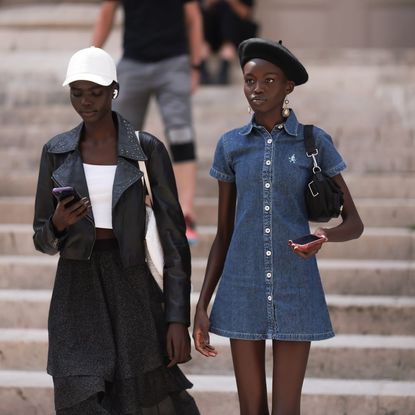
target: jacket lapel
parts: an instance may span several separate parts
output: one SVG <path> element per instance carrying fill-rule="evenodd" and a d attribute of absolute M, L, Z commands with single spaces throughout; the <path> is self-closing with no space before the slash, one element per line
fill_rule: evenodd
<path fill-rule="evenodd" d="M 121 157 L 119 157 L 115 174 L 112 195 L 112 207 L 114 208 L 118 202 L 121 196 L 127 189 L 141 178 L 144 174 L 137 168 L 139 167 L 135 165 Z"/>
<path fill-rule="evenodd" d="M 132 125 L 119 114 L 114 112 L 113 115 L 117 123 L 118 129 L 118 157 L 117 166 L 114 179 L 112 199 L 112 207 L 114 208 L 125 190 L 139 180 L 143 175 L 138 166 L 138 160 L 148 160 L 138 140 Z M 81 157 L 78 146 L 83 124 L 82 123 L 74 129 L 58 136 L 49 150 L 51 153 L 69 153 L 64 162 L 53 172 L 52 177 L 57 186 L 71 186 L 75 188 L 82 197 L 87 196 L 89 199 L 89 193 Z M 92 220 L 92 211 L 89 215 Z M 132 159 L 136 163 L 130 163 Z"/>

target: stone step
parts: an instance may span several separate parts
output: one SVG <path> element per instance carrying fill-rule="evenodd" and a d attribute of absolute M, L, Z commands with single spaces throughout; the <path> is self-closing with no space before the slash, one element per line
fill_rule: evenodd
<path fill-rule="evenodd" d="M 327 301 L 335 331 L 340 334 L 350 334 L 415 335 L 415 321 L 413 317 L 415 310 L 415 297 L 377 296 L 355 296 L 327 295 Z M 0 327 L 7 328 L 46 328 L 51 292 L 50 290 L 13 290 L 0 290 Z M 192 293 L 192 312 L 193 314 L 198 297 L 198 293 Z M 399 320 L 399 326 L 395 322 Z"/>
<path fill-rule="evenodd" d="M 59 89 L 55 94 L 44 97 L 44 103 L 40 105 L 38 101 L 28 102 L 28 98 L 21 97 L 19 101 L 12 103 L 20 109 L 3 105 L 4 110 L 0 116 L 2 123 L 2 140 L 0 144 L 0 148 L 3 152 L 10 148 L 12 153 L 24 147 L 26 157 L 33 159 L 37 158 L 42 145 L 58 133 L 72 128 L 81 121 L 69 105 L 67 91 Z M 371 155 L 370 170 L 375 171 L 389 167 L 397 167 L 392 171 L 400 171 L 414 166 L 407 161 L 414 161 L 415 157 L 411 150 L 415 149 L 415 136 L 413 127 L 397 126 L 387 132 L 368 127 L 362 128 L 351 126 L 334 126 L 325 127 L 332 136 L 337 148 L 345 158 L 349 167 L 353 168 L 356 151 Z M 235 114 L 229 113 L 222 122 L 215 122 L 212 126 L 212 118 L 216 118 L 225 112 L 229 107 L 230 95 L 221 90 L 214 91 L 221 97 L 221 104 L 223 108 L 216 106 L 214 113 L 209 107 L 212 103 L 210 98 L 211 90 L 201 88 L 194 100 L 194 114 L 198 140 L 198 150 L 200 155 L 200 146 L 208 148 L 212 153 L 221 134 L 230 129 L 248 122 L 247 116 L 239 114 L 238 108 L 234 108 Z M 157 113 L 158 109 L 152 100 L 149 117 L 147 126 L 149 131 L 163 139 L 163 129 L 159 124 L 161 120 Z M 388 156 L 379 164 L 379 158 L 389 144 L 391 135 L 394 137 L 394 146 L 389 149 Z M 237 87 L 231 85 L 228 90 L 234 95 L 238 94 Z M 31 120 L 30 128 L 20 124 L 25 120 Z M 399 158 L 402 166 L 397 165 Z M 394 165 L 390 166 L 393 158 Z M 37 91 L 32 91 L 31 96 Z"/>
<path fill-rule="evenodd" d="M 407 227 L 415 224 L 415 198 L 411 199 L 387 198 L 357 198 L 355 202 L 361 217 L 366 227 Z M 5 196 L 0 198 L 0 210 L 2 213 L 0 217 L 0 223 L 7 224 L 24 224 L 32 223 L 33 219 L 34 203 L 34 197 L 28 196 Z M 216 225 L 217 221 L 217 198 L 213 197 L 197 197 L 195 201 L 196 216 L 198 225 Z"/>
<path fill-rule="evenodd" d="M 359 239 L 341 243 L 327 243 L 319 253 L 319 258 L 326 259 L 370 259 L 407 260 L 411 260 L 415 258 L 415 233 L 412 229 L 398 228 L 366 228 L 363 234 Z M 32 239 L 33 231 L 31 225 L 21 224 L 0 224 L 0 255 L 41 255 L 34 248 Z M 211 246 L 216 233 L 216 227 L 212 226 L 200 226 L 198 229 L 200 237 L 198 243 L 191 247 L 192 257 L 208 257 Z"/>
<path fill-rule="evenodd" d="M 415 414 L 415 382 L 394 381 L 386 380 L 351 380 L 306 378 L 303 386 L 302 407 L 302 415 L 331 415 L 336 414 L 359 415 L 383 415 L 388 414 L 411 415 Z M 53 398 L 52 381 L 49 376 L 41 372 L 9 371 L 0 371 L 0 414 L 5 415 L 47 415 L 53 413 Z M 237 394 L 235 381 L 233 376 L 190 375 L 189 380 L 195 385 L 191 391 L 203 415 L 215 415 L 219 414 L 234 415 L 239 414 Z M 268 398 L 271 404 L 272 379 L 267 377 Z"/>
<path fill-rule="evenodd" d="M 362 220 L 366 227 L 407 227 L 415 224 L 415 198 L 355 198 L 354 200 Z M 203 225 L 216 225 L 217 221 L 217 206 L 218 202 L 216 197 L 198 197 L 195 202 L 197 212 L 198 224 Z M 32 210 L 28 211 L 26 218 L 32 219 Z M 28 207 L 32 209 L 33 202 Z M 10 223 L 20 223 L 18 222 L 12 222 L 10 219 Z M 331 222 L 336 224 L 336 221 Z"/>
<path fill-rule="evenodd" d="M 326 259 L 370 259 L 411 260 L 415 258 L 415 233 L 412 229 L 398 228 L 376 228 L 366 228 L 363 234 L 359 239 L 340 243 L 329 243 L 325 245 L 318 255 L 319 258 Z M 191 247 L 192 256 L 197 257 L 208 257 L 209 252 L 216 233 L 216 227 L 211 226 L 201 227 L 198 228 L 200 237 L 199 242 Z"/>
<path fill-rule="evenodd" d="M 362 174 L 346 173 L 343 175 L 353 198 L 398 198 L 402 199 L 409 198 L 415 198 L 415 175 L 409 174 L 402 174 L 389 172 L 384 174 Z M 216 180 L 211 178 L 208 174 L 208 169 L 198 172 L 198 186 L 197 191 L 199 196 L 210 197 L 212 196 L 217 197 L 218 189 L 218 185 Z M 33 186 L 27 193 L 18 193 L 21 194 L 34 194 Z M 16 194 L 5 191 L 3 194 L 12 195 Z M 0 190 L 3 189 L 3 184 L 0 180 Z M 13 180 L 18 180 L 14 176 Z"/>
<path fill-rule="evenodd" d="M 5 123 L 2 128 L 2 143 L 0 147 L 0 154 L 4 160 L 2 169 L 6 170 L 14 168 L 37 169 L 41 146 L 58 132 L 71 128 L 79 122 L 68 105 L 59 105 L 67 102 L 67 97 L 63 90 L 44 98 L 45 104 L 41 105 L 37 103 L 29 104 L 23 96 L 22 103 L 10 103 L 11 110 L 5 109 L 4 114 L 0 117 Z M 395 172 L 415 172 L 415 136 L 414 129 L 400 126 L 393 128 L 388 127 L 388 132 L 396 137 L 395 144 L 390 150 L 386 159 L 384 155 L 384 148 L 388 146 L 390 135 L 384 136 L 384 131 L 366 128 L 359 128 L 351 126 L 334 125 L 324 127 L 332 134 L 337 147 L 347 162 L 349 172 L 357 173 L 362 172 L 370 173 Z M 197 141 L 198 157 L 203 160 L 212 160 L 217 140 L 222 133 L 236 126 L 245 124 L 248 120 L 236 110 L 233 117 L 228 113 L 226 118 L 221 115 L 225 112 L 227 108 L 218 109 L 218 113 L 207 114 L 207 107 L 210 103 L 204 88 L 199 91 L 199 99 L 194 98 L 194 117 Z M 152 104 L 145 129 L 164 140 L 164 135 L 161 120 L 154 105 Z M 51 109 L 61 106 L 66 109 L 60 112 L 53 110 L 54 123 L 41 123 L 42 118 L 50 117 Z M 229 107 L 229 97 L 219 92 L 223 105 Z M 30 124 L 32 131 L 21 127 Z M 38 97 L 38 93 L 34 91 L 29 95 Z M 22 146 L 25 150 L 25 157 L 22 159 Z M 15 105 L 20 105 L 19 111 L 16 113 Z M 61 117 L 63 122 L 56 125 Z M 42 108 L 46 114 L 42 116 Z M 212 119 L 219 120 L 212 123 Z M 360 139 L 365 136 L 365 140 Z"/>
<path fill-rule="evenodd" d="M 344 177 L 354 198 L 364 198 L 415 199 L 415 175 L 390 173 L 388 174 L 345 174 Z M 0 175 L 0 195 L 5 196 L 34 196 L 36 191 L 38 171 L 36 170 L 8 171 Z M 197 188 L 197 195 L 201 197 L 217 197 L 218 189 L 217 181 L 208 175 L 208 170 L 207 163 L 204 163 L 198 173 L 197 179 L 198 183 Z"/>
<path fill-rule="evenodd" d="M 379 260 L 341 260 L 319 259 L 319 267 L 326 294 L 363 295 L 372 295 L 415 296 L 415 261 Z M 45 255 L 41 256 L 3 255 L 0 259 L 0 289 L 52 289 L 58 257 Z M 192 258 L 192 286 L 194 292 L 200 292 L 206 267 L 207 258 Z"/>
<path fill-rule="evenodd" d="M 414 98 L 404 92 L 408 84 L 413 86 L 412 65 L 369 65 L 361 66 L 354 64 L 346 68 L 343 61 L 329 67 L 325 63 L 309 67 L 314 85 L 305 87 L 305 93 L 293 96 L 293 106 L 300 117 L 303 112 L 311 118 L 303 120 L 320 125 L 330 133 L 352 172 L 415 172 L 415 117 L 411 117 Z M 43 35 L 59 43 L 59 51 L 54 50 L 47 52 L 48 42 L 42 43 L 42 52 L 10 52 L 0 65 L 0 87 L 3 92 L 0 102 L 2 109 L 0 117 L 4 130 L 4 145 L 13 144 L 18 147 L 23 134 L 25 145 L 37 149 L 52 136 L 74 124 L 71 120 L 76 118 L 69 104 L 67 91 L 60 86 L 68 59 L 75 47 L 67 51 L 62 50 L 63 41 L 57 38 L 56 33 L 44 30 Z M 224 132 L 248 121 L 245 99 L 242 94 L 240 71 L 235 63 L 235 83 L 227 87 L 202 87 L 194 97 L 194 118 L 200 158 L 212 157 L 217 138 Z M 150 110 L 148 122 L 145 128 L 161 137 L 163 133 L 159 115 Z M 15 150 L 11 149 L 6 159 L 5 168 L 11 167 L 13 158 L 18 157 Z M 39 153 L 32 150 L 29 165 L 34 166 Z M 29 44 L 43 33 L 41 29 L 30 35 Z M 320 86 L 324 86 L 325 100 L 319 100 Z M 20 32 L 20 36 L 10 35 L 18 42 L 23 38 Z M 361 117 L 361 108 L 365 108 L 365 117 Z M 394 138 L 394 146 L 390 146 L 390 136 Z M 120 56 L 120 51 L 117 47 L 114 56 Z M 388 156 L 384 157 L 384 148 L 388 148 Z M 400 102 L 395 106 L 387 105 L 390 102 Z M 25 133 L 32 128 L 39 132 Z M 61 107 L 61 116 L 55 107 Z M 75 40 L 71 33 L 70 43 Z M 343 77 L 346 69 L 349 76 Z M 55 118 L 50 122 L 51 114 Z M 48 123 L 41 123 L 46 118 Z M 84 44 L 82 40 L 77 45 Z"/>
<path fill-rule="evenodd" d="M 415 380 L 415 337 L 407 336 L 339 335 L 334 338 L 323 342 L 312 342 L 306 377 L 331 378 L 368 379 Z M 31 371 L 44 370 L 47 363 L 48 333 L 46 329 L 0 329 L 0 349 L 1 353 L 0 370 L 27 370 Z M 211 344 L 219 351 L 215 359 L 208 359 L 193 350 L 193 359 L 185 366 L 187 374 L 232 375 L 233 368 L 228 339 L 211 334 Z M 267 372 L 272 374 L 272 341 L 267 341 L 266 355 L 267 367 Z"/>
<path fill-rule="evenodd" d="M 358 144 L 353 145 L 349 142 L 345 141 L 345 145 L 341 140 L 338 148 L 347 162 L 349 172 L 357 173 L 361 172 L 366 173 L 376 173 L 399 172 L 406 173 L 415 172 L 415 146 L 408 147 L 399 143 L 394 148 L 389 154 L 387 160 L 379 165 L 378 161 L 382 156 L 380 149 L 378 154 L 370 149 L 360 148 Z M 43 134 L 40 138 L 36 137 L 30 148 L 28 144 L 20 148 L 14 144 L 2 147 L 0 145 L 0 156 L 3 161 L 1 168 L 4 171 L 15 169 L 20 169 L 36 171 L 39 165 L 39 160 L 41 145 L 46 141 L 45 137 L 51 137 L 55 134 L 51 134 L 47 135 Z M 197 148 L 199 160 L 201 159 L 211 162 L 214 154 L 214 150 L 213 146 L 206 143 L 206 132 L 198 134 L 197 139 Z M 356 160 L 354 156 L 357 151 L 360 154 L 372 154 L 370 158 Z M 156 129 L 149 126 L 146 130 L 150 131 L 161 139 L 165 139 L 162 133 L 157 133 Z M 205 125 L 199 124 L 198 129 L 202 131 L 206 131 Z M 23 148 L 25 155 L 22 159 L 22 148 Z M 383 152 L 384 147 L 376 144 L 380 148 Z M 36 146 L 36 141 L 42 141 Z M 62 130 L 62 129 L 55 129 L 54 132 Z M 13 128 L 16 130 L 22 126 Z"/>
<path fill-rule="evenodd" d="M 93 25 L 99 11 L 99 4 L 66 4 L 61 2 L 61 4 L 41 4 L 18 7 L 3 8 L 0 18 L 0 35 L 4 40 L 1 47 L 2 51 L 27 51 L 38 50 L 43 46 L 46 51 L 51 50 L 57 51 L 61 50 L 74 51 L 85 45 L 90 45 Z M 115 31 L 112 33 L 108 42 L 113 50 L 121 44 L 121 34 L 120 27 L 121 13 L 117 13 Z M 58 47 L 61 41 L 61 48 Z"/>
<path fill-rule="evenodd" d="M 319 259 L 318 264 L 324 288 L 327 294 L 358 295 L 368 296 L 369 295 L 386 296 L 390 295 L 397 296 L 411 296 L 415 295 L 415 261 L 380 260 L 348 259 L 350 260 L 334 259 Z M 193 258 L 192 263 L 192 281 L 193 291 L 197 292 L 201 290 L 207 261 L 205 258 Z M 15 287 L 14 282 L 2 288 L 30 288 L 30 281 L 25 285 Z M 50 274 L 52 279 L 55 272 L 55 267 Z"/>

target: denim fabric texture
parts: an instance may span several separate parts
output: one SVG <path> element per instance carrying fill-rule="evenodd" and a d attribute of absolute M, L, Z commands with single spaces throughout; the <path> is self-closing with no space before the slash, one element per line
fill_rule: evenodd
<path fill-rule="evenodd" d="M 303 341 L 321 340 L 334 336 L 315 257 L 305 260 L 295 255 L 288 246 L 288 240 L 310 233 L 304 197 L 305 187 L 310 176 L 312 160 L 306 156 L 304 142 L 303 125 L 298 122 L 293 110 L 290 116 L 283 125 L 276 125 L 270 133 L 263 127 L 256 124 L 254 116 L 246 126 L 225 133 L 218 142 L 210 175 L 220 181 L 235 182 L 237 190 L 237 201 L 234 231 L 210 317 L 211 323 L 210 332 L 230 338 L 259 340 L 268 339 Z M 334 177 L 347 167 L 345 163 L 333 144 L 331 137 L 321 129 L 314 127 L 314 134 L 319 152 L 318 161 L 324 173 Z"/>

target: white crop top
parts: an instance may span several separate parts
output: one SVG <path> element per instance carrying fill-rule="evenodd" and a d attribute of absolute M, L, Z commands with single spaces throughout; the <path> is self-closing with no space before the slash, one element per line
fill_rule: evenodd
<path fill-rule="evenodd" d="M 86 178 L 95 225 L 96 228 L 101 228 L 112 229 L 112 192 L 116 168 L 116 165 L 94 165 L 83 163 Z"/>

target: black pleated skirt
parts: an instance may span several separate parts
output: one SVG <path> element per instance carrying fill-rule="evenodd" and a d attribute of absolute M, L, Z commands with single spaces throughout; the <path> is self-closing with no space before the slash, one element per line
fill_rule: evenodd
<path fill-rule="evenodd" d="M 199 415 L 195 402 L 185 390 L 193 387 L 178 367 L 167 368 L 168 359 L 166 351 L 166 328 L 163 309 L 163 294 L 145 265 L 126 269 L 122 265 L 116 240 L 97 240 L 90 261 L 59 259 L 50 309 L 48 326 L 49 334 L 48 373 L 53 376 L 55 391 L 55 406 L 58 414 L 71 414 L 84 415 L 97 413 L 120 415 L 128 414 L 139 415 Z"/>

